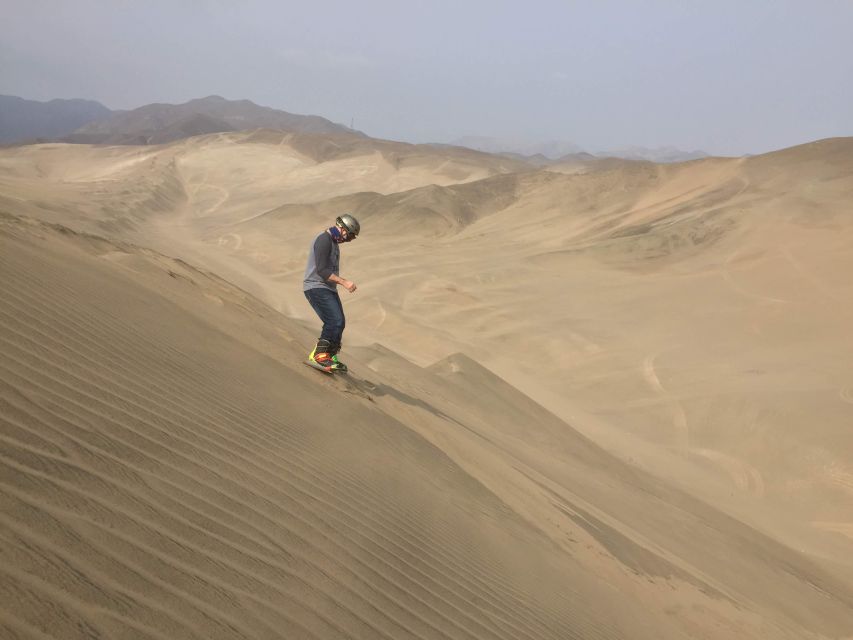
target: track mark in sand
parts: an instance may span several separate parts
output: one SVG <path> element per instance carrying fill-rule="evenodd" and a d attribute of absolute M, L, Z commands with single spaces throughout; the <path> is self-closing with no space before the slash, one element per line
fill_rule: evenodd
<path fill-rule="evenodd" d="M 661 394 L 666 393 L 666 391 L 662 385 L 657 375 L 654 364 L 658 354 L 650 354 L 643 360 L 643 375 L 648 384 Z"/>
<path fill-rule="evenodd" d="M 203 215 L 207 215 L 216 211 L 230 196 L 230 191 L 223 187 L 211 183 L 207 181 L 208 177 L 208 172 L 206 171 L 199 182 L 195 184 L 191 191 L 193 199 L 198 199 L 199 193 L 204 189 L 211 189 L 215 191 L 219 191 L 220 195 L 218 200 L 204 210 Z"/>
<path fill-rule="evenodd" d="M 661 353 L 648 355 L 643 361 L 643 374 L 647 383 L 669 402 L 672 414 L 672 421 L 677 433 L 681 434 L 684 451 L 689 455 L 695 454 L 713 462 L 725 471 L 739 490 L 745 491 L 757 497 L 762 497 L 765 492 L 765 485 L 761 473 L 751 465 L 743 461 L 718 451 L 707 449 L 690 449 L 689 436 L 689 426 L 686 413 L 680 402 L 669 393 L 661 383 L 656 371 L 655 361 Z"/>
<path fill-rule="evenodd" d="M 777 304 L 791 304 L 790 300 L 772 297 L 752 292 L 744 288 L 735 282 L 731 275 L 730 264 L 738 254 L 739 250 L 735 250 L 724 262 L 720 270 L 722 276 L 734 291 L 748 298 L 765 302 L 769 302 Z"/>
<path fill-rule="evenodd" d="M 834 487 L 839 488 L 849 493 L 853 494 L 853 474 L 843 465 L 836 462 L 832 462 L 824 466 L 824 477 Z"/>
<path fill-rule="evenodd" d="M 379 314 L 379 318 L 374 326 L 374 329 L 378 329 L 383 325 L 387 318 L 387 312 L 384 306 L 381 302 L 377 301 L 376 303 Z"/>
<path fill-rule="evenodd" d="M 756 497 L 763 497 L 765 493 L 765 485 L 762 474 L 753 466 L 730 455 L 712 449 L 696 448 L 689 452 L 711 461 L 725 472 L 739 490 L 746 492 Z"/>
<path fill-rule="evenodd" d="M 280 329 L 276 329 L 277 333 L 284 339 L 288 342 L 291 343 L 295 342 L 296 340 L 293 336 L 286 332 Z"/>
<path fill-rule="evenodd" d="M 589 340 L 584 336 L 578 333 L 570 331 L 566 331 L 567 338 L 581 349 L 588 355 L 595 355 L 601 352 L 602 350 L 601 346 Z"/>
<path fill-rule="evenodd" d="M 266 264 L 270 259 L 270 255 L 263 251 L 259 251 L 257 250 L 251 253 L 251 258 L 255 261 L 262 264 Z"/>
<path fill-rule="evenodd" d="M 814 527 L 821 530 L 840 534 L 852 539 L 853 539 L 853 522 L 838 522 L 818 521 L 814 521 L 809 524 Z"/>
<path fill-rule="evenodd" d="M 757 301 L 750 310 L 748 321 L 748 328 L 751 333 L 758 336 L 763 336 L 763 325 L 767 323 L 768 319 L 775 319 L 783 311 L 783 307 L 776 303 L 765 301 Z"/>
<path fill-rule="evenodd" d="M 232 233 L 224 234 L 219 236 L 217 243 L 220 246 L 226 247 L 233 240 L 234 244 L 233 251 L 236 251 L 240 249 L 242 245 L 242 238 L 240 234 Z"/>
<path fill-rule="evenodd" d="M 686 413 L 681 403 L 666 390 L 660 381 L 655 366 L 655 362 L 661 352 L 649 355 L 643 360 L 642 369 L 643 376 L 646 381 L 659 395 L 665 398 L 669 404 L 672 415 L 672 423 L 681 441 L 679 444 L 686 451 L 689 447 L 689 427 Z"/>
<path fill-rule="evenodd" d="M 204 214 L 210 214 L 216 211 L 223 204 L 229 199 L 230 195 L 230 191 L 224 188 L 217 185 L 205 184 L 204 186 L 211 189 L 216 190 L 220 192 L 220 199 L 212 205 L 205 210 Z"/>
<path fill-rule="evenodd" d="M 778 249 L 782 255 L 795 271 L 811 284 L 813 288 L 834 303 L 844 303 L 846 299 L 838 295 L 829 288 L 822 279 L 816 276 L 802 265 L 801 261 L 794 257 L 789 246 L 782 246 Z M 835 309 L 844 309 L 843 305 Z"/>
<path fill-rule="evenodd" d="M 839 396 L 840 400 L 846 403 L 853 404 L 853 387 L 849 387 L 843 388 L 839 391 Z"/>

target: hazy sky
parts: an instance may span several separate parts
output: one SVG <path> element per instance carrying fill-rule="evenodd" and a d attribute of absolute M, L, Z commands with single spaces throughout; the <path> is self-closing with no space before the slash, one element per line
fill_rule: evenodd
<path fill-rule="evenodd" d="M 98 100 L 111 108 L 132 108 L 153 102 L 181 102 L 213 93 L 299 113 L 318 114 L 375 136 L 415 142 L 445 142 L 466 134 L 540 140 L 569 140 L 592 152 L 626 145 L 673 146 L 719 154 L 756 153 L 829 136 L 853 135 L 853 0 L 786 0 L 484 1 L 248 1 L 0 0 L 0 93 L 41 100 L 78 97 Z"/>

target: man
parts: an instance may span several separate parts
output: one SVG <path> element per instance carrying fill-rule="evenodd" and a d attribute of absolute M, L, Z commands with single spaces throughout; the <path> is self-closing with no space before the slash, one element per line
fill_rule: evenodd
<path fill-rule="evenodd" d="M 323 323 L 321 336 L 308 358 L 308 364 L 327 372 L 346 372 L 348 367 L 338 359 L 345 323 L 345 318 L 340 298 L 336 286 L 341 285 L 351 293 L 357 290 L 356 284 L 339 276 L 340 260 L 339 244 L 354 240 L 360 232 L 360 224 L 351 214 L 344 214 L 336 218 L 335 225 L 321 232 L 314 240 L 309 253 L 303 284 L 303 290 L 307 299 Z"/>

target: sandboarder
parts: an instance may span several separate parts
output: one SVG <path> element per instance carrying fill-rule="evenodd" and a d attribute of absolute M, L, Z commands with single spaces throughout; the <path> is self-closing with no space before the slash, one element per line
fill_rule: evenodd
<path fill-rule="evenodd" d="M 341 301 L 336 287 L 340 284 L 352 294 L 357 288 L 355 283 L 339 276 L 340 260 L 339 244 L 354 240 L 360 232 L 359 222 L 349 213 L 336 217 L 335 225 L 323 231 L 315 238 L 309 251 L 303 284 L 304 294 L 314 310 L 323 322 L 320 338 L 308 358 L 307 364 L 326 372 L 346 372 L 348 367 L 338 359 L 345 323 L 345 318 Z"/>

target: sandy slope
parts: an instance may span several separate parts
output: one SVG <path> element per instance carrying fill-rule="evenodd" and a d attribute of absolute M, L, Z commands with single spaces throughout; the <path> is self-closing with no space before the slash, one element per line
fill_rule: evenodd
<path fill-rule="evenodd" d="M 705 477 L 698 483 L 711 499 L 745 498 L 740 513 L 754 512 L 754 502 L 773 503 L 808 530 L 850 531 L 853 441 L 844 435 L 853 415 L 848 398 L 853 380 L 853 340 L 850 335 L 853 258 L 848 204 L 853 196 L 853 150 L 849 138 L 820 142 L 749 159 L 712 159 L 667 166 L 617 161 L 593 167 L 584 175 L 565 175 L 544 171 L 494 175 L 462 184 L 440 184 L 448 159 L 386 174 L 362 155 L 351 163 L 323 162 L 313 167 L 318 182 L 331 191 L 315 202 L 299 202 L 314 181 L 296 173 L 256 185 L 260 167 L 238 149 L 216 151 L 223 164 L 215 185 L 234 183 L 225 170 L 237 169 L 248 176 L 226 199 L 207 200 L 214 187 L 184 188 L 189 196 L 180 216 L 162 216 L 137 239 L 221 272 L 289 315 L 313 320 L 298 290 L 305 248 L 318 227 L 341 210 L 353 210 L 371 231 L 346 251 L 345 265 L 363 288 L 350 302 L 351 340 L 385 343 L 424 365 L 457 350 L 477 357 L 565 417 L 574 417 L 586 432 L 605 439 L 651 469 L 678 467 L 680 460 L 663 464 L 655 447 L 647 459 L 625 434 L 667 449 Z M 404 174 L 425 185 L 398 192 Z M 842 542 L 817 535 L 813 549 Z M 184 180 L 191 172 L 194 154 L 182 161 Z M 378 187 L 371 166 L 387 178 Z"/>
<path fill-rule="evenodd" d="M 797 553 L 620 463 L 465 356 L 455 356 L 425 371 L 380 347 L 355 350 L 353 364 L 365 375 L 336 381 L 299 365 L 305 332 L 227 283 L 154 253 L 7 218 L 3 225 L 2 500 L 4 629 L 22 637 L 307 637 L 611 638 L 714 637 L 805 637 L 811 631 L 833 636 L 846 631 L 843 615 L 853 603 L 850 587 Z"/>
<path fill-rule="evenodd" d="M 829 140 L 748 159 L 709 159 L 667 166 L 617 161 L 563 171 L 535 171 L 501 158 L 449 149 L 261 132 L 206 136 L 162 147 L 124 148 L 44 145 L 0 152 L 0 209 L 154 247 L 223 276 L 291 318 L 285 318 L 223 281 L 147 251 L 7 221 L 2 256 L 5 344 L 15 356 L 4 359 L 4 418 L 9 504 L 4 522 L 14 550 L 3 584 L 25 605 L 12 608 L 14 628 L 35 636 L 34 619 L 140 628 L 162 636 L 225 636 L 228 623 L 249 637 L 350 634 L 357 637 L 753 637 L 853 637 L 853 438 L 853 341 L 851 337 L 853 146 L 849 139 Z M 308 241 L 340 210 L 355 211 L 366 231 L 344 250 L 344 271 L 361 285 L 356 296 L 347 296 L 347 354 L 357 374 L 339 386 L 298 365 L 317 326 L 298 289 Z M 38 556 L 70 575 L 35 571 Z M 150 558 L 170 570 L 166 579 L 147 567 Z M 572 426 L 543 410 L 517 389 L 551 408 Z M 631 464 L 602 451 L 588 436 Z"/>
<path fill-rule="evenodd" d="M 359 388 L 339 387 L 300 365 L 288 323 L 222 282 L 152 254 L 6 221 L 3 230 L 3 564 L 3 627 L 10 633 L 64 637 L 309 637 L 566 637 L 561 630 L 584 629 L 584 613 L 574 622 L 557 608 L 550 585 L 562 577 L 546 563 L 535 534 L 442 454 L 372 404 Z M 534 573 L 545 581 L 537 587 L 528 576 Z"/>

